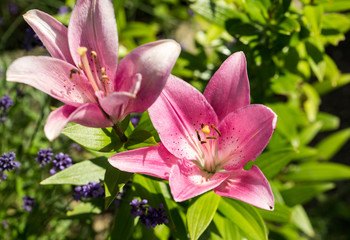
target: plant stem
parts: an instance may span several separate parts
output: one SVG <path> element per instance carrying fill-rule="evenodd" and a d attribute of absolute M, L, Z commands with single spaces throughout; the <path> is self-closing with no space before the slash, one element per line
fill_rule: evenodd
<path fill-rule="evenodd" d="M 117 123 L 113 125 L 113 128 L 115 132 L 119 137 L 122 142 L 124 143 L 128 140 L 125 134 L 124 135 L 124 131 L 121 128 L 118 123 Z"/>

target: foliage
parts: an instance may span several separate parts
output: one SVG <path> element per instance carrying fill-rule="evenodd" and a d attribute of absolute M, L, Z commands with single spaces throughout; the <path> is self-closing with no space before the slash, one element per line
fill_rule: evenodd
<path fill-rule="evenodd" d="M 127 143 L 122 143 L 111 128 L 97 129 L 70 123 L 55 142 L 48 142 L 43 133 L 43 126 L 51 108 L 59 107 L 59 103 L 38 91 L 23 85 L 6 82 L 5 71 L 11 61 L 22 55 L 45 54 L 45 49 L 38 47 L 28 52 L 20 49 L 25 27 L 20 14 L 34 7 L 55 14 L 62 3 L 58 1 L 22 1 L 16 2 L 20 9 L 13 16 L 2 9 L 2 18 L 0 50 L 6 50 L 1 55 L 1 80 L 0 97 L 8 93 L 15 103 L 9 110 L 6 122 L 0 122 L 1 143 L 0 153 L 13 151 L 21 165 L 19 169 L 9 173 L 8 179 L 0 182 L 0 189 L 3 201 L 0 202 L 0 238 L 5 239 L 173 239 L 318 239 L 325 233 L 318 221 L 314 227 L 308 215 L 308 201 L 316 204 L 328 198 L 339 202 L 326 192 L 340 185 L 334 181 L 350 179 L 350 167 L 343 164 L 332 162 L 332 158 L 350 138 L 350 129 L 339 130 L 339 117 L 318 111 L 323 95 L 350 82 L 350 75 L 340 71 L 325 49 L 329 45 L 338 45 L 350 28 L 349 5 L 347 1 L 303 0 L 299 1 L 283 0 L 248 0 L 244 1 L 222 0 L 199 0 L 190 2 L 177 0 L 113 1 L 117 18 L 121 58 L 141 44 L 163 38 L 173 38 L 182 45 L 182 52 L 173 70 L 173 74 L 184 79 L 202 91 L 210 78 L 224 60 L 234 52 L 243 51 L 246 55 L 253 102 L 268 105 L 278 116 L 277 127 L 267 148 L 255 161 L 247 164 L 247 170 L 255 163 L 271 183 L 276 203 L 274 212 L 262 210 L 239 201 L 218 196 L 211 192 L 181 203 L 174 202 L 166 181 L 137 174 L 124 173 L 111 167 L 106 159 L 114 153 L 158 144 L 160 140 L 146 111 L 140 115 L 141 119 L 136 128 L 130 123 L 128 118 L 121 124 L 128 138 Z M 131 216 L 129 202 L 136 197 L 148 200 L 149 205 L 157 208 L 163 203 L 169 223 L 150 230 Z M 41 168 L 34 158 L 39 149 L 51 147 L 56 154 L 61 151 L 70 154 L 76 164 L 50 177 L 49 166 Z M 80 202 L 74 201 L 72 196 L 74 186 L 87 184 L 94 181 L 104 182 L 106 199 L 86 199 Z M 35 197 L 36 203 L 30 213 L 21 209 L 23 196 Z M 118 194 L 129 180 L 132 186 L 121 198 Z M 69 13 L 55 15 L 63 23 L 68 24 Z M 332 132 L 316 143 L 319 133 Z M 348 211 L 343 213 L 343 218 L 350 219 L 349 208 L 340 203 Z M 67 0 L 66 5 L 72 8 L 75 1 Z M 320 212 L 315 218 L 321 218 Z"/>

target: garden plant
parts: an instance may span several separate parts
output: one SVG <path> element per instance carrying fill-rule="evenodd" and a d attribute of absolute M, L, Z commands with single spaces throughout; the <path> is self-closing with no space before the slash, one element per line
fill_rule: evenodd
<path fill-rule="evenodd" d="M 337 97 L 341 117 L 321 109 L 332 101 L 327 96 L 340 90 L 349 92 L 350 62 L 339 62 L 339 54 L 348 58 L 339 48 L 349 41 L 346 37 L 350 27 L 350 3 L 346 0 L 62 0 L 3 0 L 0 4 L 0 194 L 0 239 L 250 239 L 254 240 L 273 239 L 348 239 L 350 216 L 350 168 L 346 153 L 341 155 L 350 137 L 350 128 L 343 116 L 348 116 L 348 99 Z"/>

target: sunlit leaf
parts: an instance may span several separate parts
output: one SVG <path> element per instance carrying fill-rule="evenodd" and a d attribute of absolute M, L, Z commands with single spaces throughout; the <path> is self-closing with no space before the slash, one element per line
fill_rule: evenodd
<path fill-rule="evenodd" d="M 348 128 L 337 132 L 322 140 L 321 142 L 317 144 L 316 148 L 318 149 L 319 157 L 323 160 L 328 160 L 332 158 L 350 138 L 350 128 Z"/>
<path fill-rule="evenodd" d="M 199 197 L 189 208 L 187 212 L 187 224 L 191 240 L 197 240 L 209 225 L 213 218 L 215 214 L 221 198 L 220 196 L 211 191 Z"/>
<path fill-rule="evenodd" d="M 94 159 L 90 160 L 86 160 L 75 164 L 61 171 L 42 181 L 40 184 L 46 185 L 47 184 L 62 184 L 81 185 L 85 185 L 91 182 L 99 182 L 103 180 L 106 169 L 109 164 L 106 158 L 101 157 Z"/>

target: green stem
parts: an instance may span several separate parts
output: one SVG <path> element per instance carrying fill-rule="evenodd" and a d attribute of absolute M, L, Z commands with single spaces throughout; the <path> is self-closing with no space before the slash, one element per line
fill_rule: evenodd
<path fill-rule="evenodd" d="M 113 125 L 113 128 L 115 132 L 119 137 L 122 142 L 124 143 L 128 140 L 125 134 L 124 135 L 124 131 L 121 128 L 118 123 L 117 123 Z"/>

